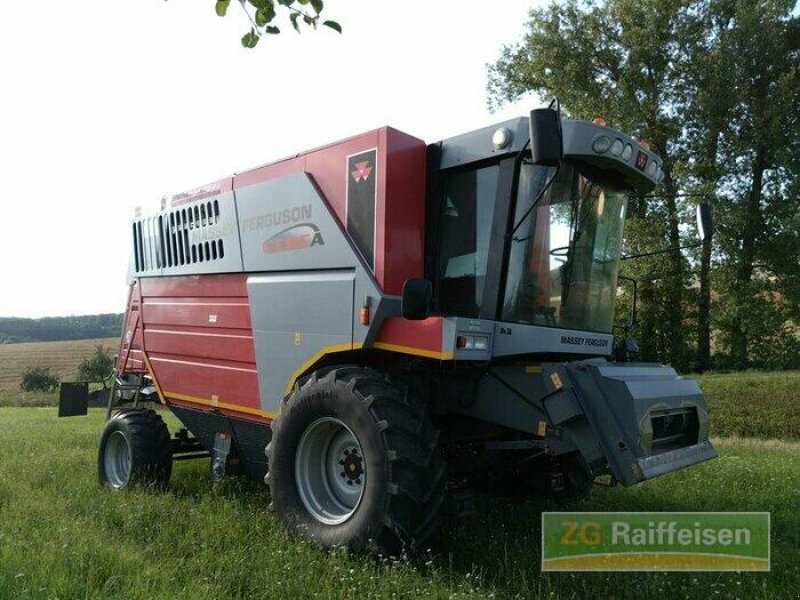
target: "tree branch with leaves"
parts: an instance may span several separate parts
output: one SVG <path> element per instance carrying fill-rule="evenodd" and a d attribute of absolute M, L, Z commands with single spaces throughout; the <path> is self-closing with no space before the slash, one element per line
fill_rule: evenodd
<path fill-rule="evenodd" d="M 324 8 L 323 0 L 216 0 L 215 9 L 218 16 L 223 17 L 227 14 L 231 3 L 238 4 L 246 15 L 250 25 L 250 31 L 245 34 L 240 41 L 245 48 L 254 48 L 264 35 L 276 35 L 281 33 L 281 29 L 276 23 L 281 16 L 285 16 L 291 26 L 297 33 L 301 33 L 303 27 L 317 29 L 320 25 L 341 33 L 343 28 L 336 21 L 330 20 L 323 20 L 322 15 Z"/>

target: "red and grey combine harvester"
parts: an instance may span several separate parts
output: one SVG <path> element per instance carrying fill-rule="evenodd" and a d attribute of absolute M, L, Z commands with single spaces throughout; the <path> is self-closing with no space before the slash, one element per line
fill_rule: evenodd
<path fill-rule="evenodd" d="M 138 482 L 166 484 L 174 460 L 210 455 L 213 479 L 235 472 L 266 479 L 276 514 L 287 527 L 321 544 L 393 552 L 425 543 L 433 530 L 449 479 L 549 491 L 560 497 L 582 496 L 601 474 L 628 486 L 714 457 L 707 412 L 699 385 L 663 365 L 637 363 L 635 342 L 614 343 L 612 328 L 627 198 L 651 191 L 663 176 L 660 159 L 647 146 L 603 124 L 565 120 L 552 108 L 430 145 L 394 129 L 383 128 L 236 175 L 170 199 L 157 214 L 137 216 L 131 226 L 130 294 L 97 465 L 104 486 L 119 489 Z M 86 413 L 86 400 L 80 388 L 64 386 L 61 413 Z M 186 427 L 171 437 L 159 414 L 145 407 L 146 400 L 166 405 Z"/>

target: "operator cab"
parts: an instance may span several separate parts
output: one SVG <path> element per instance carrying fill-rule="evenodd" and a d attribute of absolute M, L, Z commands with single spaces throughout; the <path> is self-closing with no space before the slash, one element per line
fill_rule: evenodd
<path fill-rule="evenodd" d="M 471 329 L 489 321 L 496 323 L 493 355 L 535 353 L 546 347 L 549 352 L 610 355 L 616 291 L 626 209 L 631 194 L 649 192 L 663 177 L 659 158 L 635 140 L 603 125 L 578 121 L 563 121 L 563 160 L 558 167 L 535 164 L 530 152 L 529 120 L 523 118 L 455 137 L 429 147 L 428 230 L 426 276 L 434 285 L 435 313 L 468 320 Z M 547 346 L 533 342 L 533 338 L 547 339 Z"/>

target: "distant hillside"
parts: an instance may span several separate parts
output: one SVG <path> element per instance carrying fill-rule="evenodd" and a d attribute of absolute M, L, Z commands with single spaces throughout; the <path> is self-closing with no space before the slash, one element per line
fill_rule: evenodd
<path fill-rule="evenodd" d="M 70 381 L 75 380 L 79 366 L 83 359 L 90 356 L 98 345 L 108 348 L 113 356 L 119 348 L 119 338 L 116 336 L 112 338 L 87 340 L 26 343 L 0 345 L 0 393 L 4 390 L 14 390 L 19 391 L 19 386 L 23 372 L 28 368 L 38 366 L 51 368 L 51 374 L 58 377 L 61 381 Z M 2 397 L 0 397 L 0 406 L 2 406 Z"/>
<path fill-rule="evenodd" d="M 0 344 L 27 342 L 62 341 L 118 337 L 120 333 L 123 314 L 101 314 L 95 315 L 60 317 L 48 317 L 39 319 L 9 318 L 0 317 Z"/>

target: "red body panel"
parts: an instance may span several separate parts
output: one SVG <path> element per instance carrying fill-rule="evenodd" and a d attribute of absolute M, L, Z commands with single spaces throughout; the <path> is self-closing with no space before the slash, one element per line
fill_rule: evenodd
<path fill-rule="evenodd" d="M 233 177 L 228 177 L 219 181 L 174 195 L 170 199 L 171 206 L 175 207 L 190 202 L 217 195 L 223 193 L 230 192 L 233 188 Z"/>
<path fill-rule="evenodd" d="M 145 368 L 142 357 L 143 337 L 143 327 L 141 317 L 141 300 L 139 283 L 135 282 L 130 289 L 127 310 L 124 322 L 123 333 L 118 354 L 117 369 L 121 372 L 144 372 Z"/>
<path fill-rule="evenodd" d="M 166 402 L 184 405 L 211 407 L 220 412 L 260 420 L 270 419 L 261 409 L 245 273 L 219 275 L 200 275 L 144 278 L 133 284 L 118 366 L 122 373 L 151 371 Z M 172 197 L 171 207 L 299 172 L 311 174 L 335 218 L 347 229 L 348 156 L 376 149 L 374 279 L 385 294 L 399 295 L 406 279 L 423 276 L 424 246 L 425 142 L 390 128 L 382 128 L 238 174 Z M 417 322 L 391 318 L 383 325 L 377 342 L 427 356 L 438 356 L 442 350 L 442 323 L 439 317 Z"/>
<path fill-rule="evenodd" d="M 143 308 L 144 322 L 150 327 L 157 325 L 177 325 L 203 327 L 210 325 L 236 329 L 250 329 L 250 316 L 246 297 L 242 298 L 223 297 L 213 298 L 185 298 L 164 296 L 155 298 L 146 298 Z"/>
<path fill-rule="evenodd" d="M 242 335 L 243 331 L 233 329 L 219 330 L 212 333 L 208 333 L 201 331 L 192 331 L 188 328 L 181 328 L 171 327 L 145 330 L 145 343 L 148 353 L 157 353 L 167 355 L 174 355 L 193 356 L 204 359 L 232 360 L 236 362 L 255 363 L 255 358 L 250 335 Z"/>
<path fill-rule="evenodd" d="M 307 172 L 313 177 L 336 218 L 345 227 L 346 221 L 347 162 L 348 156 L 376 148 L 378 161 L 376 193 L 375 279 L 385 294 L 400 295 L 405 279 L 423 276 L 424 244 L 425 144 L 420 140 L 391 128 L 386 127 L 280 161 L 237 174 L 233 181 L 233 188 L 237 189 L 297 172 Z"/>
<path fill-rule="evenodd" d="M 442 353 L 442 317 L 433 316 L 421 321 L 410 321 L 400 317 L 389 318 L 384 321 L 375 344 L 385 344 L 421 350 L 432 353 Z"/>
<path fill-rule="evenodd" d="M 399 295 L 406 280 L 410 278 L 420 278 L 424 277 L 425 183 L 426 157 L 424 144 L 415 138 L 390 128 L 385 130 L 387 137 L 387 148 L 385 168 L 380 169 L 378 183 L 381 187 L 381 173 L 385 178 L 386 197 L 384 203 L 377 203 L 376 236 L 379 241 L 376 250 L 376 271 L 379 275 L 378 281 L 385 293 Z"/>
<path fill-rule="evenodd" d="M 223 413 L 246 415 L 250 418 L 262 418 L 247 292 L 247 274 L 238 274 L 145 278 L 133 289 L 141 295 L 140 305 L 135 312 L 140 314 L 139 337 L 161 392 L 167 402 L 176 402 L 183 405 L 198 405 L 215 408 Z M 137 366 L 132 356 L 127 365 Z M 134 334 L 134 349 L 138 339 Z"/>

